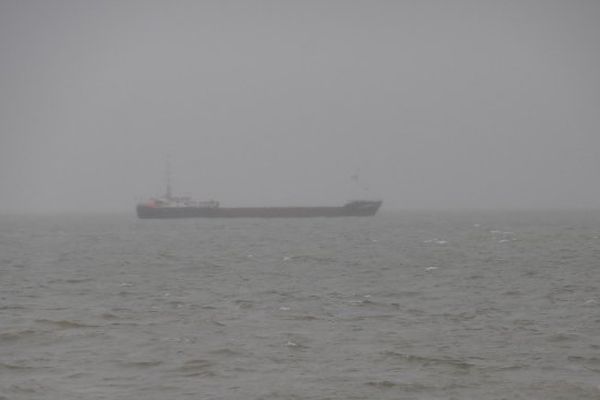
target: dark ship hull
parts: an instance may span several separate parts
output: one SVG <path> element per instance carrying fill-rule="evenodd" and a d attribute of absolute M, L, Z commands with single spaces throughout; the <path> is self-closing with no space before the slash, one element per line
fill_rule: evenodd
<path fill-rule="evenodd" d="M 187 218 L 295 218 L 318 217 L 338 217 L 361 216 L 374 216 L 382 204 L 382 201 L 352 201 L 340 207 L 251 207 L 231 208 L 209 207 L 158 207 L 146 204 L 140 204 L 136 206 L 137 216 L 144 219 Z"/>

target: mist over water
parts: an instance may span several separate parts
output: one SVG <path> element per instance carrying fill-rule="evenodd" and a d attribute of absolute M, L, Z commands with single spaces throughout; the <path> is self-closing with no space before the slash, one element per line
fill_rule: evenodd
<path fill-rule="evenodd" d="M 200 398 L 225 399 L 434 399 L 497 398 L 598 399 L 599 345 L 598 333 L 600 217 L 588 212 L 440 213 L 384 213 L 372 218 L 262 219 L 146 221 L 125 217 L 2 218 L 0 226 L 0 398 L 15 400 L 42 397 L 46 399 L 114 398 L 131 399 Z"/>
<path fill-rule="evenodd" d="M 228 206 L 279 205 L 336 205 L 353 198 L 382 198 L 388 208 L 600 208 L 600 186 L 596 184 L 600 168 L 599 77 L 600 3 L 592 1 L 533 0 L 513 2 L 452 1 L 354 2 L 350 1 L 300 2 L 204 2 L 124 1 L 83 2 L 69 0 L 35 1 L 5 1 L 0 4 L 0 88 L 0 213 L 130 211 L 136 199 L 164 193 L 164 159 L 172 157 L 175 193 L 219 201 Z M 350 178 L 360 170 L 360 186 Z"/>

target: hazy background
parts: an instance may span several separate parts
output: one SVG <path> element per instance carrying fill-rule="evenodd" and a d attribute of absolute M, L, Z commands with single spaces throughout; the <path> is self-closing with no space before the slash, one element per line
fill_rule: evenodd
<path fill-rule="evenodd" d="M 334 205 L 354 197 L 383 198 L 385 208 L 465 208 L 600 207 L 600 1 L 288 1 L 0 1 L 0 212 L 133 211 L 134 198 L 163 193 L 165 158 L 171 156 L 175 193 L 220 200 L 223 205 Z M 359 170 L 359 184 L 350 177 Z"/>

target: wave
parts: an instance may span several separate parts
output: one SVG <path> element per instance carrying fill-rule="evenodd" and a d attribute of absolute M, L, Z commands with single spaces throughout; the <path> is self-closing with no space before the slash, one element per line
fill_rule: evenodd
<path fill-rule="evenodd" d="M 202 376 L 207 377 L 211 377 L 216 376 L 216 371 L 214 371 L 216 364 L 214 361 L 202 359 L 193 359 L 185 362 L 180 366 L 176 368 L 176 372 L 177 372 L 187 377 Z"/>
<path fill-rule="evenodd" d="M 4 370 L 21 371 L 32 370 L 36 368 L 30 366 L 13 364 L 5 363 L 0 362 L 0 370 Z"/>
<path fill-rule="evenodd" d="M 383 357 L 388 359 L 390 358 L 399 360 L 411 364 L 419 364 L 423 366 L 448 366 L 463 369 L 468 369 L 474 367 L 475 365 L 462 359 L 451 358 L 447 357 L 434 357 L 400 353 L 392 351 L 387 351 L 382 353 Z"/>
<path fill-rule="evenodd" d="M 31 329 L 25 329 L 27 330 L 16 331 L 0 332 L 0 343 L 20 340 L 34 336 L 41 332 Z"/>
<path fill-rule="evenodd" d="M 52 326 L 61 329 L 73 329 L 80 328 L 99 327 L 99 325 L 94 325 L 86 324 L 79 322 L 68 320 L 57 320 L 39 319 L 34 322 Z"/>
<path fill-rule="evenodd" d="M 154 367 L 163 364 L 163 362 L 159 360 L 145 360 L 143 361 L 128 361 L 120 362 L 120 365 L 122 365 L 126 367 L 143 367 L 145 368 L 150 367 Z"/>
<path fill-rule="evenodd" d="M 420 392 L 430 390 L 435 387 L 425 385 L 420 383 L 395 382 L 388 380 L 383 380 L 379 381 L 369 381 L 365 383 L 365 385 L 376 388 L 383 389 L 392 389 L 401 390 L 404 392 Z"/>

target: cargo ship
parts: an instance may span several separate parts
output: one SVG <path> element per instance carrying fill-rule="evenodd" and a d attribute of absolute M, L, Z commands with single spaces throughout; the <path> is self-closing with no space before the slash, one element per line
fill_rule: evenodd
<path fill-rule="evenodd" d="M 383 201 L 358 200 L 349 202 L 341 206 L 286 207 L 221 207 L 217 201 L 195 201 L 188 198 L 175 198 L 156 198 L 136 205 L 137 217 L 144 219 L 189 218 L 287 218 L 310 217 L 338 217 L 361 216 L 375 216 Z"/>
<path fill-rule="evenodd" d="M 192 218 L 288 218 L 311 217 L 339 217 L 362 216 L 374 216 L 382 204 L 382 200 L 360 200 L 350 201 L 341 206 L 284 207 L 221 207 L 219 201 L 198 201 L 188 197 L 172 196 L 169 173 L 167 173 L 167 183 L 166 194 L 137 204 L 136 208 L 137 216 L 143 219 Z"/>

